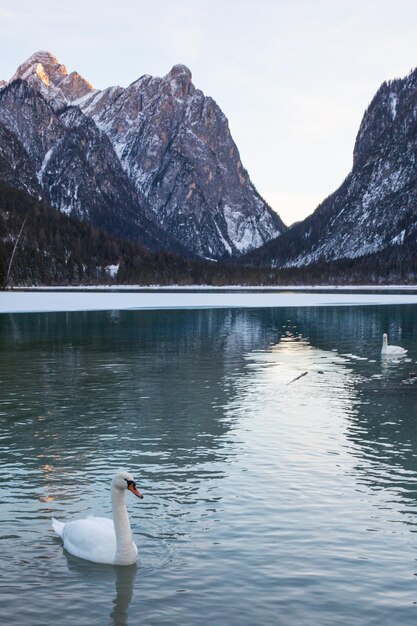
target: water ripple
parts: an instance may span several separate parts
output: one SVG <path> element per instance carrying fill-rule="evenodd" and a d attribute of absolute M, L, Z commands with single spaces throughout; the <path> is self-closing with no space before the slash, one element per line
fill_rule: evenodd
<path fill-rule="evenodd" d="M 410 308 L 306 309 L 302 310 L 139 312 L 5 316 L 0 319 L 0 456 L 2 618 L 15 626 L 55 622 L 59 611 L 61 626 L 78 622 L 122 625 L 138 623 L 195 625 L 201 622 L 245 626 L 256 624 L 357 624 L 414 624 L 417 529 L 417 438 L 415 426 L 416 387 L 406 384 L 413 362 L 383 363 L 380 359 L 380 336 L 390 324 L 389 333 L 403 332 L 401 340 L 416 361 L 417 317 Z M 140 549 L 136 568 L 116 568 L 87 563 L 65 553 L 49 525 L 52 515 L 64 520 L 87 515 L 111 515 L 109 484 L 113 473 L 124 467 L 134 473 L 145 499 L 127 499 L 133 535 Z M 16 608 L 16 597 L 24 597 L 26 602 Z"/>

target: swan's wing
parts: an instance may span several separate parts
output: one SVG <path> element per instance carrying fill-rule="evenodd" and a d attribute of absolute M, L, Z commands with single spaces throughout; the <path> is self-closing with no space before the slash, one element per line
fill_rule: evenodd
<path fill-rule="evenodd" d="M 76 520 L 66 523 L 64 529 L 63 534 L 64 548 L 73 555 L 84 559 L 99 563 L 113 563 L 115 558 L 116 550 L 116 540 L 113 521 L 111 519 L 92 517 L 90 518 Z"/>
<path fill-rule="evenodd" d="M 393 356 L 391 357 L 400 356 L 404 356 L 407 354 L 408 350 L 403 348 L 399 346 L 389 345 L 389 346 L 381 351 L 384 356 Z"/>

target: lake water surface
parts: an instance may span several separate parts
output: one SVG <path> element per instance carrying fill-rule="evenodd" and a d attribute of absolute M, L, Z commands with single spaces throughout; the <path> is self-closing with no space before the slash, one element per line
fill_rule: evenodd
<path fill-rule="evenodd" d="M 417 618 L 417 383 L 417 309 L 415 305 L 389 306 L 171 311 L 125 311 L 0 315 L 0 601 L 2 622 L 8 626 L 159 625 L 192 626 L 206 624 L 234 626 L 273 625 L 414 625 Z M 145 499 L 127 498 L 133 534 L 140 552 L 137 567 L 98 566 L 69 556 L 51 529 L 51 516 L 64 520 L 92 514 L 111 516 L 110 481 L 119 468 L 133 472 Z M 407 360 L 381 361 L 381 333 L 388 332 L 391 342 L 409 348 Z"/>

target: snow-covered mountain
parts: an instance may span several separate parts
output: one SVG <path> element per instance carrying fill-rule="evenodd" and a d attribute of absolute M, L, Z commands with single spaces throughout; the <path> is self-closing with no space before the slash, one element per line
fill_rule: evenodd
<path fill-rule="evenodd" d="M 182 65 L 176 65 L 164 78 L 144 76 L 124 90 L 113 87 L 101 92 L 92 92 L 76 102 L 86 115 L 90 116 L 109 138 L 119 157 L 123 167 L 137 188 L 148 200 L 158 222 L 189 247 L 202 256 L 218 256 L 245 252 L 260 245 L 283 231 L 283 224 L 257 193 L 241 163 L 237 148 L 232 139 L 226 118 L 214 101 L 192 85 L 190 70 Z"/>
<path fill-rule="evenodd" d="M 46 200 L 61 210 L 101 226 L 113 233 L 149 242 L 153 247 L 183 249 L 202 257 L 238 256 L 281 234 L 285 229 L 285 225 L 258 194 L 240 160 L 239 153 L 230 133 L 227 120 L 216 103 L 193 86 L 190 72 L 185 66 L 177 65 L 163 78 L 142 77 L 127 88 L 111 87 L 102 91 L 96 89 L 76 72 L 70 73 L 50 52 L 37 52 L 20 66 L 10 81 L 0 89 L 0 157 L 11 149 L 3 145 L 7 133 L 12 133 L 16 154 L 11 161 L 19 163 L 26 153 L 24 173 L 17 186 L 35 194 L 41 193 Z M 0 176 L 15 185 L 20 170 L 17 166 L 0 171 Z"/>
<path fill-rule="evenodd" d="M 0 163 L 6 164 L 0 168 L 0 178 L 16 187 L 44 200 L 67 214 L 92 223 L 118 236 L 130 238 L 153 249 L 178 249 L 176 242 L 150 219 L 151 212 L 147 206 L 146 201 L 139 196 L 123 170 L 108 138 L 76 107 L 69 107 L 55 111 L 40 93 L 32 89 L 26 81 L 17 78 L 0 91 Z"/>
<path fill-rule="evenodd" d="M 377 92 L 363 117 L 355 143 L 352 170 L 340 187 L 321 204 L 312 215 L 291 228 L 281 237 L 268 243 L 253 255 L 258 262 L 267 263 L 277 266 L 302 266 L 318 261 L 357 257 L 386 250 L 393 246 L 416 246 L 417 240 L 417 69 L 404 78 L 384 83 Z"/>

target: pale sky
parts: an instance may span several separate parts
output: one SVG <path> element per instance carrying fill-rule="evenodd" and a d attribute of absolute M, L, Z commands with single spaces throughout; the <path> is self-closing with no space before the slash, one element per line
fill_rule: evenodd
<path fill-rule="evenodd" d="M 259 192 L 288 225 L 311 214 L 319 203 L 339 186 L 351 169 L 353 145 L 363 113 L 382 81 L 405 75 L 417 66 L 417 0 L 67 0 L 0 0 L 0 78 L 8 80 L 20 63 L 37 50 L 49 50 L 71 71 L 76 70 L 98 88 L 119 84 L 125 87 L 144 73 L 162 77 L 178 62 L 191 68 L 194 84 L 206 94 L 213 97 L 226 115 L 243 162 Z"/>

